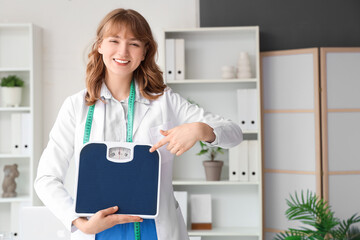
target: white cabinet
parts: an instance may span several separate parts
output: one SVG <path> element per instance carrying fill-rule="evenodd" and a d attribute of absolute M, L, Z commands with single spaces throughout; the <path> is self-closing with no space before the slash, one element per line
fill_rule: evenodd
<path fill-rule="evenodd" d="M 199 143 L 180 157 L 176 157 L 174 162 L 173 183 L 174 191 L 187 191 L 188 195 L 195 194 L 212 194 L 212 230 L 190 230 L 191 222 L 190 213 L 187 222 L 190 236 L 202 236 L 202 239 L 249 239 L 262 239 L 262 186 L 261 121 L 259 67 L 259 27 L 223 27 L 215 28 L 176 29 L 164 30 L 164 43 L 166 53 L 166 39 L 184 39 L 185 65 L 184 63 L 185 79 L 181 80 L 170 80 L 165 83 L 186 98 L 195 102 L 207 110 L 233 120 L 239 122 L 238 112 L 237 89 L 256 89 L 257 103 L 254 107 L 258 114 L 258 130 L 244 131 L 244 140 L 258 140 L 257 158 L 258 174 L 258 181 L 248 182 L 239 182 L 229 181 L 229 168 L 228 151 L 219 156 L 218 160 L 224 160 L 224 166 L 222 170 L 221 181 L 206 181 L 202 161 L 208 159 L 196 155 L 200 148 Z M 228 79 L 222 79 L 222 66 L 228 66 L 237 67 L 240 54 L 246 52 L 249 57 L 251 77 L 239 79 L 235 77 Z M 167 58 L 172 55 L 167 52 L 165 58 L 165 63 L 172 63 Z"/>
<path fill-rule="evenodd" d="M 8 231 L 17 232 L 18 228 L 17 223 L 19 207 L 23 205 L 31 205 L 33 201 L 33 185 L 35 165 L 40 156 L 42 144 L 41 139 L 42 134 L 41 121 L 42 117 L 41 108 L 41 97 L 42 93 L 41 89 L 40 68 L 40 52 L 41 48 L 40 29 L 31 24 L 0 24 L 0 79 L 9 75 L 18 75 L 24 82 L 24 86 L 22 92 L 22 101 L 19 107 L 4 107 L 0 101 L 0 178 L 2 184 L 4 177 L 4 165 L 17 164 L 20 175 L 15 179 L 17 184 L 17 196 L 13 198 L 2 198 L 2 188 L 0 196 L 0 231 Z M 25 122 L 25 128 L 29 137 L 29 150 L 24 153 L 13 154 L 11 150 L 11 140 L 14 134 L 11 126 L 15 124 L 11 120 L 13 114 L 18 114 L 26 113 L 30 115 L 29 119 Z"/>

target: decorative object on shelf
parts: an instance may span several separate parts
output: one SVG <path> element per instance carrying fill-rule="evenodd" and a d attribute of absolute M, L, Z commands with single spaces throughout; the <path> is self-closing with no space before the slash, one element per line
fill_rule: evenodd
<path fill-rule="evenodd" d="M 14 165 L 5 165 L 4 168 L 4 178 L 2 186 L 3 190 L 2 198 L 8 198 L 15 197 L 17 196 L 16 189 L 16 185 L 15 178 L 18 177 L 19 177 L 19 173 L 17 164 L 12 164 Z"/>
<path fill-rule="evenodd" d="M 190 194 L 191 214 L 191 229 L 196 230 L 211 230 L 212 228 L 212 212 L 211 195 L 209 194 L 192 194 L 191 196 Z"/>
<path fill-rule="evenodd" d="M 201 148 L 200 152 L 196 154 L 199 155 L 208 154 L 210 158 L 210 160 L 206 160 L 202 162 L 205 168 L 206 180 L 209 181 L 219 181 L 220 179 L 222 167 L 223 165 L 223 161 L 219 160 L 214 160 L 218 153 L 224 154 L 222 147 L 213 147 L 204 143 L 200 141 L 199 141 Z"/>
<path fill-rule="evenodd" d="M 22 88 L 24 84 L 24 82 L 22 79 L 15 75 L 10 75 L 1 79 L 1 101 L 3 106 L 6 107 L 12 106 L 13 107 L 17 107 L 20 105 L 22 97 Z"/>
<path fill-rule="evenodd" d="M 335 215 L 328 204 L 328 202 L 318 197 L 313 193 L 308 190 L 305 196 L 302 190 L 300 198 L 295 191 L 295 196 L 290 196 L 290 200 L 286 200 L 289 207 L 286 212 L 287 220 L 298 220 L 305 225 L 310 225 L 309 228 L 304 226 L 299 229 L 290 228 L 289 230 L 276 235 L 275 240 L 292 239 L 306 240 L 315 239 L 360 239 L 360 229 L 351 225 L 360 222 L 360 217 L 355 214 L 347 220 L 340 221 Z"/>
<path fill-rule="evenodd" d="M 237 70 L 237 77 L 240 78 L 251 78 L 251 72 L 250 61 L 249 56 L 247 52 L 240 52 L 238 61 Z"/>
<path fill-rule="evenodd" d="M 231 79 L 235 78 L 235 71 L 233 66 L 222 66 L 221 70 L 222 72 L 222 79 Z"/>

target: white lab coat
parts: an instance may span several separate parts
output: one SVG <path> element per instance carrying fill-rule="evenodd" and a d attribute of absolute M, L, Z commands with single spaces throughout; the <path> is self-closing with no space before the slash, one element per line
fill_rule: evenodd
<path fill-rule="evenodd" d="M 63 104 L 49 136 L 49 142 L 40 159 L 35 184 L 35 189 L 39 197 L 43 202 L 64 224 L 72 233 L 71 240 L 95 240 L 95 235 L 86 235 L 72 225 L 72 221 L 77 218 L 74 209 L 74 201 L 71 195 L 66 190 L 63 184 L 70 162 L 75 159 L 76 173 L 78 169 L 79 156 L 83 143 L 84 130 L 88 109 L 84 100 L 86 89 L 67 98 Z M 155 144 L 163 137 L 160 133 L 160 129 L 167 130 L 184 123 L 195 122 L 205 122 L 214 129 L 216 139 L 212 144 L 226 148 L 232 147 L 240 143 L 242 139 L 242 133 L 240 127 L 231 121 L 205 111 L 197 106 L 193 105 L 169 88 L 156 100 L 151 101 L 141 96 L 136 83 L 136 94 L 133 133 L 133 142 Z M 172 179 L 173 156 L 164 146 L 159 149 L 162 161 L 161 172 L 160 203 L 159 215 L 155 220 L 158 240 L 182 240 L 189 239 L 182 215 L 173 194 Z M 91 132 L 90 141 L 104 141 L 104 102 L 96 101 Z"/>

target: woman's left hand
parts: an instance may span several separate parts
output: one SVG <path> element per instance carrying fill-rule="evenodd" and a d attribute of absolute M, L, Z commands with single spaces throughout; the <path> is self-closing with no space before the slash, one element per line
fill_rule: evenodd
<path fill-rule="evenodd" d="M 179 156 L 188 150 L 198 141 L 202 141 L 213 142 L 215 139 L 215 135 L 212 128 L 208 125 L 204 123 L 198 122 L 194 122 L 196 123 L 191 123 L 183 124 L 171 129 L 166 131 L 160 130 L 160 132 L 164 137 L 151 148 L 150 147 L 150 152 L 152 152 L 166 144 L 168 144 L 167 148 L 172 154 L 176 154 L 176 156 Z"/>

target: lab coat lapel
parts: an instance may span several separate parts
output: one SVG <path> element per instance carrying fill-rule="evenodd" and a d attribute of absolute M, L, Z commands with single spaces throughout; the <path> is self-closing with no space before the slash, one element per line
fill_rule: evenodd
<path fill-rule="evenodd" d="M 90 141 L 103 141 L 104 139 L 104 120 L 105 108 L 104 103 L 100 100 L 99 100 L 95 103 L 95 107 L 93 117 L 93 122 L 91 130 L 90 139 Z"/>
<path fill-rule="evenodd" d="M 134 136 L 137 130 L 140 125 L 140 124 L 145 116 L 149 108 L 149 106 L 147 104 L 136 101 L 134 105 L 135 105 L 134 117 L 133 132 L 133 136 Z"/>

